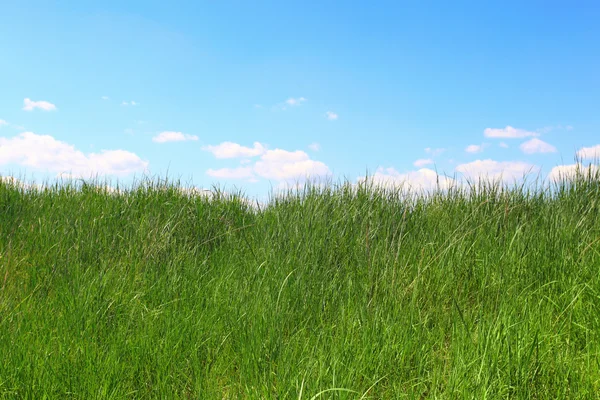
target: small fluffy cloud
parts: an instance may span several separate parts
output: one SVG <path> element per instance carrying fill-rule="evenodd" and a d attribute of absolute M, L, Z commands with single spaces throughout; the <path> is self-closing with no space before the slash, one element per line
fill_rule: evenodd
<path fill-rule="evenodd" d="M 240 158 L 254 157 L 262 154 L 266 151 L 266 147 L 262 144 L 258 142 L 254 142 L 253 148 L 243 146 L 237 143 L 231 142 L 224 142 L 215 146 L 204 146 L 203 150 L 211 152 L 217 159 Z"/>
<path fill-rule="evenodd" d="M 8 122 L 4 120 L 0 119 L 0 127 L 5 126 L 9 125 L 8 124 Z"/>
<path fill-rule="evenodd" d="M 421 167 L 432 164 L 435 162 L 431 159 L 418 159 L 412 164 L 417 167 Z"/>
<path fill-rule="evenodd" d="M 335 113 L 331 111 L 327 111 L 326 114 L 325 114 L 328 120 L 337 120 L 339 116 Z"/>
<path fill-rule="evenodd" d="M 428 154 L 429 154 L 433 157 L 440 155 L 446 151 L 448 149 L 442 148 L 432 148 L 428 147 L 423 150 Z"/>
<path fill-rule="evenodd" d="M 319 151 L 321 148 L 320 144 L 315 142 L 316 143 L 311 143 L 308 147 L 310 150 L 315 151 Z"/>
<path fill-rule="evenodd" d="M 109 97 L 107 96 L 102 96 L 101 99 L 104 100 L 109 100 Z"/>
<path fill-rule="evenodd" d="M 484 147 L 483 143 L 482 145 L 470 145 L 465 148 L 465 151 L 469 153 L 479 153 L 483 151 Z"/>
<path fill-rule="evenodd" d="M 556 181 L 571 180 L 577 177 L 585 177 L 589 175 L 595 176 L 600 173 L 600 167 L 596 165 L 592 164 L 585 166 L 580 163 L 568 165 L 560 165 L 553 168 L 550 172 L 547 177 L 549 180 Z"/>
<path fill-rule="evenodd" d="M 538 132 L 533 132 L 521 129 L 519 129 L 509 126 L 504 127 L 506 128 L 486 128 L 484 131 L 484 136 L 490 138 L 515 138 L 536 137 L 540 135 Z"/>
<path fill-rule="evenodd" d="M 557 152 L 556 148 L 548 143 L 536 138 L 533 138 L 525 142 L 520 145 L 520 149 L 526 154 L 543 153 L 552 153 Z"/>
<path fill-rule="evenodd" d="M 134 172 L 143 171 L 147 168 L 148 164 L 135 154 L 124 150 L 104 150 L 99 153 L 93 153 L 85 154 L 67 143 L 58 140 L 48 135 L 37 135 L 31 132 L 25 132 L 11 138 L 0 137 L 0 165 L 7 164 L 14 164 L 61 173 L 66 173 L 76 177 L 90 177 L 94 175 L 111 175 L 124 176 Z"/>
<path fill-rule="evenodd" d="M 598 144 L 598 145 L 590 147 L 584 147 L 578 150 L 576 154 L 578 159 L 584 160 L 585 159 L 591 159 L 600 160 L 600 144 Z"/>
<path fill-rule="evenodd" d="M 465 178 L 473 180 L 482 179 L 486 179 L 494 181 L 499 180 L 508 182 L 520 179 L 526 174 L 538 172 L 540 167 L 524 162 L 518 161 L 505 161 L 501 162 L 488 159 L 484 160 L 478 160 L 468 163 L 458 165 L 455 169 L 457 172 L 462 173 Z"/>
<path fill-rule="evenodd" d="M 307 99 L 303 97 L 298 97 L 300 98 L 290 98 L 285 101 L 285 103 L 291 106 L 298 106 L 307 101 Z"/>
<path fill-rule="evenodd" d="M 437 174 L 433 169 L 423 168 L 416 171 L 411 171 L 407 173 L 401 173 L 393 168 L 387 168 L 379 167 L 375 173 L 367 178 L 363 177 L 359 178 L 359 182 L 368 182 L 380 187 L 393 189 L 396 188 L 403 190 L 416 191 L 418 192 L 436 190 L 437 189 L 446 190 L 456 185 L 456 181 L 451 178 Z"/>
<path fill-rule="evenodd" d="M 37 108 L 42 110 L 45 111 L 53 111 L 57 110 L 57 107 L 53 104 L 49 102 L 45 101 L 33 101 L 29 98 L 25 98 L 24 103 L 23 110 L 28 111 L 32 111 Z"/>
<path fill-rule="evenodd" d="M 121 104 L 121 105 L 126 106 L 135 106 L 139 104 L 134 101 L 126 102 L 128 101 L 123 101 Z"/>
<path fill-rule="evenodd" d="M 500 142 L 498 145 L 500 146 L 498 147 L 507 148 L 510 146 L 504 142 Z"/>
<path fill-rule="evenodd" d="M 189 141 L 197 141 L 198 137 L 194 135 L 185 134 L 181 132 L 168 131 L 164 131 L 152 138 L 152 141 L 158 143 L 174 142 Z"/>

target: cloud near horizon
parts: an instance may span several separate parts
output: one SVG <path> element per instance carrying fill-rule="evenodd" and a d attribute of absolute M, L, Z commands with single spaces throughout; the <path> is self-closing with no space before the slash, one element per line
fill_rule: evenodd
<path fill-rule="evenodd" d="M 149 163 L 133 153 L 125 150 L 103 150 L 99 153 L 93 153 L 85 154 L 78 150 L 74 146 L 48 135 L 38 135 L 32 132 L 25 132 L 11 138 L 0 137 L 0 165 L 15 164 L 41 170 L 47 170 L 58 173 L 58 176 L 66 174 L 73 177 L 91 178 L 95 175 L 107 175 L 124 176 L 132 173 L 145 171 Z"/>
<path fill-rule="evenodd" d="M 548 180 L 555 181 L 571 180 L 579 176 L 585 177 L 589 175 L 596 176 L 600 176 L 600 166 L 591 164 L 586 166 L 580 163 L 576 163 L 569 165 L 563 165 L 555 166 L 550 172 L 547 177 Z"/>
<path fill-rule="evenodd" d="M 521 161 L 498 161 L 488 159 L 484 160 L 476 160 L 472 162 L 461 164 L 456 167 L 455 171 L 460 173 L 465 178 L 469 180 L 474 180 L 485 179 L 493 181 L 500 180 L 504 182 L 510 182 L 521 179 L 527 174 L 539 172 L 540 168 L 538 166 Z"/>
<path fill-rule="evenodd" d="M 418 160 L 414 161 L 413 165 L 417 167 L 423 167 L 427 165 L 433 164 L 435 162 L 431 159 L 416 159 Z"/>
<path fill-rule="evenodd" d="M 600 160 L 600 144 L 597 145 L 589 147 L 583 147 L 576 152 L 576 156 L 580 159 L 584 160 L 589 159 L 596 160 Z"/>
<path fill-rule="evenodd" d="M 257 141 L 252 148 L 244 147 L 232 142 L 225 142 L 218 146 L 209 146 L 216 158 L 237 158 L 259 156 L 261 157 L 251 165 L 233 168 L 210 169 L 206 171 L 209 176 L 228 179 L 245 179 L 255 183 L 258 178 L 280 181 L 303 181 L 311 178 L 331 175 L 331 171 L 323 162 L 312 160 L 306 152 L 300 150 L 290 151 L 279 149 L 269 150 Z"/>

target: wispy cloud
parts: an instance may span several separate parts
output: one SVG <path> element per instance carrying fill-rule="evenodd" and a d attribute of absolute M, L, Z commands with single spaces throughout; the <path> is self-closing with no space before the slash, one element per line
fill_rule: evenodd
<path fill-rule="evenodd" d="M 259 156 L 266 151 L 266 147 L 262 144 L 258 142 L 254 142 L 253 147 L 246 147 L 234 142 L 225 142 L 214 146 L 211 145 L 203 147 L 203 150 L 211 152 L 217 159 L 239 158 L 243 158 Z"/>
<path fill-rule="evenodd" d="M 431 159 L 417 159 L 413 164 L 414 166 L 419 167 L 423 167 L 427 165 L 433 164 L 435 162 Z"/>
<path fill-rule="evenodd" d="M 168 131 L 164 131 L 153 137 L 151 141 L 158 143 L 174 142 L 191 141 L 197 141 L 198 137 L 195 135 L 185 134 L 181 132 Z"/>
<path fill-rule="evenodd" d="M 587 159 L 600 160 L 600 144 L 590 147 L 584 147 L 580 149 L 576 152 L 576 156 L 580 159 L 583 160 Z"/>
<path fill-rule="evenodd" d="M 526 154 L 543 153 L 552 153 L 557 152 L 556 148 L 548 143 L 536 138 L 533 138 L 523 143 L 519 146 L 522 152 Z"/>
<path fill-rule="evenodd" d="M 288 98 L 285 102 L 287 105 L 292 106 L 298 106 L 307 101 L 307 99 L 303 97 L 298 97 L 300 98 Z"/>
<path fill-rule="evenodd" d="M 511 126 L 507 126 L 504 128 L 486 128 L 484 131 L 484 136 L 490 138 L 515 138 L 536 137 L 541 135 L 537 132 L 528 131 L 523 129 L 518 129 Z"/>
<path fill-rule="evenodd" d="M 339 116 L 335 113 L 331 111 L 327 111 L 326 114 L 325 114 L 328 120 L 337 120 Z"/>
<path fill-rule="evenodd" d="M 45 101 L 33 101 L 29 98 L 25 98 L 24 101 L 23 110 L 26 111 L 32 111 L 37 108 L 38 109 L 40 109 L 44 111 L 53 111 L 57 110 L 57 107 L 53 104 L 49 102 Z"/>
<path fill-rule="evenodd" d="M 498 145 L 499 147 L 503 148 L 507 148 L 510 146 L 504 142 L 500 142 Z"/>
<path fill-rule="evenodd" d="M 467 153 L 471 153 L 473 154 L 482 152 L 486 146 L 485 144 L 480 144 L 482 145 L 470 145 L 465 148 L 465 150 Z"/>
<path fill-rule="evenodd" d="M 9 125 L 7 121 L 0 119 L 0 127 L 4 126 L 8 126 Z"/>
<path fill-rule="evenodd" d="M 96 174 L 101 175 L 109 175 L 124 176 L 134 172 L 143 171 L 147 168 L 148 162 L 143 160 L 134 153 L 123 150 L 103 150 L 99 153 L 93 153 L 85 154 L 71 145 L 48 135 L 38 135 L 32 132 L 25 132 L 11 138 L 0 137 L 0 164 L 16 164 L 28 167 L 56 172 L 60 174 L 70 174 L 68 176 L 89 178 Z"/>
<path fill-rule="evenodd" d="M 138 103 L 134 101 L 126 102 L 128 101 L 124 101 L 120 104 L 123 106 L 136 106 L 140 103 Z"/>
<path fill-rule="evenodd" d="M 321 147 L 319 143 L 314 142 L 309 145 L 308 148 L 313 151 L 320 151 Z"/>
<path fill-rule="evenodd" d="M 102 96 L 101 99 L 104 100 L 109 100 L 109 97 L 107 96 Z"/>
<path fill-rule="evenodd" d="M 446 151 L 448 149 L 442 148 L 432 148 L 428 147 L 424 149 L 425 152 L 433 157 L 440 155 Z"/>

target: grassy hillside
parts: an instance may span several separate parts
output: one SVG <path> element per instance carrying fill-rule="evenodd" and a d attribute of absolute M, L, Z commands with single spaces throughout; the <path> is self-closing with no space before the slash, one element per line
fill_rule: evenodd
<path fill-rule="evenodd" d="M 6 182 L 0 183 L 0 397 L 5 398 L 108 398 L 295 399 L 548 398 L 598 398 L 600 386 L 600 178 L 588 175 L 551 187 L 505 189 L 489 184 L 411 200 L 397 192 L 347 185 L 312 189 L 273 200 L 259 212 L 239 196 L 187 196 L 176 185 L 144 183 L 121 195 L 99 190 L 93 185 L 57 186 L 44 190 L 27 190 Z"/>

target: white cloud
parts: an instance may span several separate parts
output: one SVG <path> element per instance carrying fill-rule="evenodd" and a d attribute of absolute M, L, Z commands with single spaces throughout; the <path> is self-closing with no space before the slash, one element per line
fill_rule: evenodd
<path fill-rule="evenodd" d="M 478 153 L 483 151 L 484 147 L 483 143 L 482 145 L 470 145 L 465 148 L 465 151 L 469 153 Z"/>
<path fill-rule="evenodd" d="M 301 181 L 308 178 L 330 175 L 330 169 L 322 162 L 313 160 L 303 151 L 298 150 L 293 152 L 280 149 L 268 150 L 256 141 L 254 149 L 243 147 L 231 142 L 226 142 L 227 146 L 212 152 L 222 156 L 217 158 L 229 158 L 251 156 L 257 155 L 260 150 L 261 157 L 252 165 L 235 168 L 225 168 L 216 170 L 210 169 L 207 172 L 208 175 L 220 178 L 247 179 L 254 182 L 258 178 L 270 179 L 280 181 Z M 254 152 L 254 154 L 247 154 L 241 155 L 242 150 L 245 153 Z"/>
<path fill-rule="evenodd" d="M 290 98 L 285 101 L 285 103 L 291 106 L 298 106 L 305 102 L 307 99 L 303 97 L 298 97 L 300 98 Z"/>
<path fill-rule="evenodd" d="M 550 153 L 557 152 L 556 148 L 548 143 L 536 138 L 533 138 L 523 143 L 519 146 L 522 151 L 526 154 L 543 153 Z"/>
<path fill-rule="evenodd" d="M 576 154 L 578 158 L 582 160 L 585 159 L 591 159 L 600 160 L 600 144 L 598 144 L 598 145 L 590 147 L 584 147 L 578 150 Z"/>
<path fill-rule="evenodd" d="M 174 142 L 189 141 L 197 141 L 198 137 L 194 135 L 185 134 L 181 132 L 168 131 L 164 131 L 152 138 L 152 141 L 158 143 Z"/>
<path fill-rule="evenodd" d="M 509 126 L 504 127 L 506 128 L 486 128 L 484 131 L 484 136 L 491 138 L 517 138 L 532 137 L 536 137 L 540 135 L 539 133 L 516 128 Z"/>
<path fill-rule="evenodd" d="M 38 108 L 45 111 L 53 111 L 57 109 L 57 107 L 53 104 L 49 102 L 45 101 L 33 101 L 29 98 L 25 98 L 24 103 L 23 110 L 28 111 L 32 111 L 37 108 Z"/>
<path fill-rule="evenodd" d="M 327 111 L 326 114 L 327 119 L 330 120 L 337 120 L 339 116 L 335 113 L 331 111 Z"/>
<path fill-rule="evenodd" d="M 8 122 L 4 120 L 0 119 L 0 127 L 5 126 L 9 125 L 8 124 Z"/>
<path fill-rule="evenodd" d="M 458 172 L 462 173 L 467 179 L 476 180 L 480 178 L 494 181 L 501 180 L 506 182 L 520 179 L 525 175 L 529 173 L 534 173 L 539 171 L 539 167 L 525 162 L 517 161 L 505 161 L 501 162 L 487 159 L 485 160 L 478 160 L 468 163 L 458 165 L 455 169 Z"/>
<path fill-rule="evenodd" d="M 498 147 L 507 148 L 510 146 L 504 142 L 500 142 L 498 145 L 500 146 Z"/>
<path fill-rule="evenodd" d="M 321 148 L 320 144 L 315 142 L 309 145 L 308 148 L 313 151 L 319 151 Z"/>
<path fill-rule="evenodd" d="M 135 172 L 145 170 L 149 164 L 135 154 L 124 150 L 104 150 L 99 153 L 93 153 L 85 154 L 67 143 L 55 139 L 48 135 L 37 135 L 31 132 L 24 132 L 17 136 L 9 138 L 0 137 L 0 165 L 12 163 L 38 169 L 46 169 L 54 172 L 71 174 L 72 176 L 88 178 L 95 174 L 102 175 L 114 175 L 123 176 Z"/>
<path fill-rule="evenodd" d="M 592 164 L 584 167 L 580 162 L 575 164 L 567 165 L 560 165 L 553 168 L 550 172 L 547 177 L 549 180 L 556 181 L 571 180 L 579 176 L 586 177 L 589 173 L 593 176 L 597 176 L 600 172 L 600 167 L 596 165 Z"/>
<path fill-rule="evenodd" d="M 535 130 L 538 132 L 544 134 L 548 133 L 555 130 L 565 130 L 569 131 L 573 129 L 573 127 L 569 125 L 564 126 L 562 125 L 558 125 L 554 126 L 548 126 Z"/>
<path fill-rule="evenodd" d="M 139 104 L 134 101 L 126 102 L 128 101 L 123 101 L 121 104 L 121 105 L 126 106 L 135 106 Z"/>
<path fill-rule="evenodd" d="M 423 168 L 416 171 L 411 171 L 407 173 L 401 173 L 393 168 L 387 168 L 379 167 L 375 173 L 367 178 L 363 177 L 359 178 L 359 182 L 367 182 L 383 188 L 397 189 L 421 192 L 434 190 L 438 189 L 445 190 L 455 186 L 457 182 L 451 178 L 437 174 L 433 169 Z"/>
<path fill-rule="evenodd" d="M 224 142 L 220 144 L 215 146 L 204 146 L 203 150 L 211 152 L 215 157 L 219 159 L 234 158 L 240 158 L 253 157 L 258 156 L 266 152 L 266 147 L 262 144 L 258 142 L 254 142 L 254 146 L 253 148 L 242 146 L 236 143 L 230 142 Z"/>
<path fill-rule="evenodd" d="M 426 153 L 431 155 L 433 157 L 440 155 L 446 151 L 448 149 L 442 148 L 432 148 L 428 147 L 424 149 Z"/>
<path fill-rule="evenodd" d="M 418 159 L 412 164 L 417 167 L 421 167 L 432 164 L 435 162 L 431 159 Z"/>
<path fill-rule="evenodd" d="M 254 178 L 254 174 L 252 168 L 253 167 L 239 167 L 237 168 L 224 168 L 215 170 L 211 169 L 207 170 L 207 175 L 218 178 L 233 179 L 250 179 Z"/>
<path fill-rule="evenodd" d="M 292 152 L 280 149 L 269 150 L 261 156 L 261 159 L 255 163 L 254 170 L 258 176 L 268 179 L 282 180 L 301 179 L 308 177 L 322 176 L 331 174 L 329 168 L 322 162 L 311 160 L 309 156 L 304 152 L 299 150 Z"/>
<path fill-rule="evenodd" d="M 109 97 L 107 96 L 102 96 L 101 99 L 104 100 L 109 100 Z"/>

